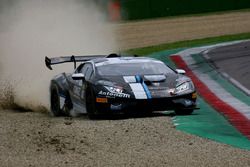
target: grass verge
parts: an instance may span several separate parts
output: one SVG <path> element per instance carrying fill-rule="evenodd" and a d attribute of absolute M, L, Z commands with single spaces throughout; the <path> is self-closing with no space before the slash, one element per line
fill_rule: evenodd
<path fill-rule="evenodd" d="M 160 51 L 173 49 L 180 48 L 187 48 L 205 45 L 211 44 L 215 44 L 217 43 L 233 41 L 237 40 L 241 40 L 250 39 L 250 31 L 249 33 L 245 33 L 229 35 L 220 36 L 216 37 L 212 37 L 201 39 L 189 40 L 176 42 L 172 43 L 168 43 L 154 46 L 140 48 L 132 49 L 125 51 L 125 52 L 129 54 L 144 55 L 150 54 L 154 52 L 158 52 Z"/>
<path fill-rule="evenodd" d="M 227 10 L 221 11 L 210 11 L 202 13 L 186 14 L 181 14 L 173 16 L 165 16 L 153 18 L 147 18 L 131 20 L 124 20 L 120 21 L 120 23 L 137 22 L 151 20 L 157 20 L 169 18 L 167 19 L 173 19 L 187 17 L 197 17 L 206 16 L 217 15 L 230 14 L 235 13 L 250 12 L 250 8 L 246 8 L 244 9 Z"/>

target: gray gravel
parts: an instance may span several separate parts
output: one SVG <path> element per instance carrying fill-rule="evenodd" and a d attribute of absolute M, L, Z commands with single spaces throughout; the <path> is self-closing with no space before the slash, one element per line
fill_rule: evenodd
<path fill-rule="evenodd" d="M 99 166 L 194 166 L 250 166 L 250 152 L 245 150 L 237 149 L 227 145 L 221 144 L 177 131 L 171 122 L 172 115 L 155 115 L 148 117 L 121 117 L 118 119 L 89 120 L 85 115 L 78 118 L 66 118 L 62 117 L 58 118 L 51 117 L 48 113 L 28 112 L 19 112 L 8 110 L 4 110 L 0 112 L 0 158 L 1 166 Z"/>

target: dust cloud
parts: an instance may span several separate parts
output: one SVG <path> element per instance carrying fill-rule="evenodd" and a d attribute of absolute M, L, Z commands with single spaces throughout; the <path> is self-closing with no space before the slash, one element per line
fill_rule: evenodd
<path fill-rule="evenodd" d="M 52 57 L 76 55 L 97 54 L 107 54 L 116 50 L 116 44 L 113 31 L 114 27 L 107 22 L 105 16 L 93 2 L 89 0 L 4 0 L 0 0 L 0 101 L 14 104 L 25 108 L 34 109 L 41 106 L 48 108 L 49 104 L 49 87 L 50 79 L 55 75 L 61 72 L 67 71 L 69 72 L 73 70 L 73 65 L 60 65 L 54 68 L 55 70 L 51 71 L 46 68 L 44 64 L 44 60 L 45 56 Z"/>

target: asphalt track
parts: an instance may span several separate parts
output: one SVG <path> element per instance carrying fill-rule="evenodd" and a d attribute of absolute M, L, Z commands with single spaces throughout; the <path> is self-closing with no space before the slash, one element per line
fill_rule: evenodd
<path fill-rule="evenodd" d="M 246 42 L 243 42 L 238 44 L 221 47 L 212 50 L 207 53 L 207 54 L 211 60 L 215 68 L 221 72 L 226 73 L 233 78 L 239 82 L 245 87 L 250 90 L 250 41 Z"/>

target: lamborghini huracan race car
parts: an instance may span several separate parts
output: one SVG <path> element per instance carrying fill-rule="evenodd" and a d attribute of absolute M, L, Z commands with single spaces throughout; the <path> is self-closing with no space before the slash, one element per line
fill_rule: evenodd
<path fill-rule="evenodd" d="M 116 54 L 111 54 L 107 56 L 75 56 L 52 58 L 45 57 L 45 62 L 47 67 L 52 70 L 51 65 L 69 62 L 73 62 L 75 69 L 72 73 L 62 73 L 56 76 L 51 80 L 50 91 L 50 97 L 51 111 L 54 116 L 69 115 L 72 110 L 77 113 L 87 113 L 90 118 L 94 118 L 98 114 L 109 114 L 113 113 L 138 112 L 142 111 L 146 112 L 170 110 L 174 110 L 178 114 L 191 114 L 196 107 L 196 91 L 191 79 L 184 75 L 186 71 L 178 69 L 174 70 L 160 61 L 149 57 L 122 57 Z M 76 67 L 77 62 L 81 63 Z"/>

